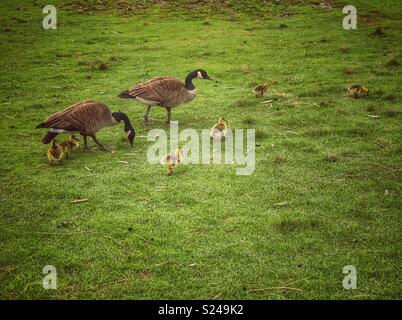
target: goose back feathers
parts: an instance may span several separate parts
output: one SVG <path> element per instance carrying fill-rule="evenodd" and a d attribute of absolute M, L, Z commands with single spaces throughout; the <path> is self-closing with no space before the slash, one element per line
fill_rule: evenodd
<path fill-rule="evenodd" d="M 53 140 L 55 136 L 61 133 L 79 133 L 84 136 L 89 136 L 94 137 L 98 131 L 105 127 L 116 125 L 121 121 L 124 121 L 125 125 L 124 130 L 128 135 L 131 145 L 134 139 L 135 132 L 128 118 L 124 113 L 118 112 L 113 113 L 108 106 L 100 102 L 94 101 L 82 101 L 50 116 L 35 128 L 49 128 L 50 130 L 44 138 L 43 143 L 48 144 Z"/>
<path fill-rule="evenodd" d="M 167 123 L 170 123 L 171 119 L 171 109 L 183 103 L 191 102 L 196 97 L 196 90 L 192 81 L 195 78 L 210 80 L 212 80 L 208 75 L 206 71 L 201 69 L 199 69 L 189 73 L 185 79 L 185 83 L 173 77 L 166 76 L 164 77 L 157 77 L 134 86 L 123 92 L 119 96 L 120 98 L 129 99 L 135 99 L 140 102 L 147 105 L 147 106 L 144 116 L 145 125 L 149 123 L 148 118 L 151 107 L 157 105 L 166 108 L 167 114 Z"/>
<path fill-rule="evenodd" d="M 36 128 L 48 128 L 53 129 L 54 133 L 73 132 L 78 132 L 87 135 L 93 135 L 101 129 L 118 123 L 112 116 L 111 110 L 103 103 L 94 101 L 85 101 L 72 105 L 72 106 L 50 116 Z"/>
<path fill-rule="evenodd" d="M 172 108 L 180 104 L 192 101 L 196 95 L 196 89 L 190 90 L 187 89 L 185 83 L 173 77 L 157 77 L 132 87 L 120 94 L 121 98 L 135 99 L 142 103 L 150 105 L 156 105 L 168 108 Z"/>

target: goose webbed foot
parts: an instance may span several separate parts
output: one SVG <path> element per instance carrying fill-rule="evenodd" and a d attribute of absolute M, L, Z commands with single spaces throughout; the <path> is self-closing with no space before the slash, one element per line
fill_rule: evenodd
<path fill-rule="evenodd" d="M 99 148 L 101 151 L 110 152 L 114 151 L 112 148 L 106 147 L 102 145 L 99 145 Z"/>
<path fill-rule="evenodd" d="M 115 147 L 104 147 L 100 149 L 103 151 L 113 153 L 117 150 L 116 149 Z"/>

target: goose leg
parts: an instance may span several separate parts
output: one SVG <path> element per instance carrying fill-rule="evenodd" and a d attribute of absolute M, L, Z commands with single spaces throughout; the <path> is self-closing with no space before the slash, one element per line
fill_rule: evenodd
<path fill-rule="evenodd" d="M 94 152 L 94 151 L 88 148 L 87 137 L 86 135 L 83 135 L 84 141 L 84 146 L 83 150 L 89 152 Z"/>
<path fill-rule="evenodd" d="M 168 124 L 170 124 L 171 120 L 171 108 L 166 108 L 167 112 L 167 120 L 168 118 L 167 123 Z"/>
<path fill-rule="evenodd" d="M 144 122 L 145 124 L 149 124 L 149 122 L 148 118 L 151 107 L 150 105 L 146 107 L 146 110 L 144 116 Z"/>
<path fill-rule="evenodd" d="M 109 151 L 97 140 L 95 135 L 93 135 L 92 138 L 95 143 L 99 146 L 102 151 Z"/>
<path fill-rule="evenodd" d="M 83 147 L 84 150 L 88 150 L 87 137 L 86 135 L 83 135 L 84 143 L 84 149 Z"/>

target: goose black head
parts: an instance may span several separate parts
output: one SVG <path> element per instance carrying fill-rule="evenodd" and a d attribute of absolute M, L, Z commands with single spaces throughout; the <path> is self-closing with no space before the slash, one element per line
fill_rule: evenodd
<path fill-rule="evenodd" d="M 133 146 L 133 144 L 135 136 L 135 131 L 131 124 L 129 119 L 127 115 L 119 111 L 120 112 L 113 112 L 112 115 L 114 119 L 118 122 L 119 122 L 123 121 L 125 126 L 124 125 L 124 130 L 126 134 L 131 146 Z"/>
<path fill-rule="evenodd" d="M 212 80 L 214 79 L 210 78 L 206 71 L 202 69 L 200 69 L 193 71 L 196 73 L 196 77 L 201 79 L 208 80 Z"/>

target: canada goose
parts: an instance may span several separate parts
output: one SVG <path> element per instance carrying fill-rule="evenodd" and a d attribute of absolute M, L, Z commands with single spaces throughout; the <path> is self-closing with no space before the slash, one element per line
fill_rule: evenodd
<path fill-rule="evenodd" d="M 182 159 L 182 154 L 180 148 L 178 148 L 177 150 L 176 148 L 175 154 L 172 154 L 165 156 L 162 158 L 160 163 L 166 165 L 166 166 L 168 170 L 168 174 L 169 176 L 173 174 L 173 171 L 176 166 L 181 163 Z"/>
<path fill-rule="evenodd" d="M 356 84 L 351 86 L 348 88 L 349 93 L 353 95 L 355 99 L 360 95 L 368 96 L 369 92 L 369 90 L 363 86 L 359 85 L 360 84 Z"/>
<path fill-rule="evenodd" d="M 254 93 L 261 96 L 265 96 L 267 92 L 268 87 L 268 83 L 264 83 L 264 84 L 257 85 L 254 89 Z"/>
<path fill-rule="evenodd" d="M 56 139 L 52 139 L 51 141 L 51 145 L 49 147 L 47 152 L 48 158 L 51 164 L 61 164 L 61 163 L 64 159 L 66 154 L 64 148 L 57 143 Z"/>
<path fill-rule="evenodd" d="M 186 78 L 184 83 L 176 78 L 167 76 L 163 77 L 157 77 L 142 83 L 138 84 L 123 92 L 119 96 L 120 98 L 129 99 L 135 99 L 140 102 L 147 105 L 144 117 L 145 124 L 149 123 L 148 118 L 151 106 L 155 105 L 166 108 L 168 121 L 166 122 L 169 124 L 171 120 L 171 109 L 180 104 L 192 101 L 196 95 L 196 89 L 192 81 L 195 78 L 210 80 L 212 80 L 204 70 L 199 69 L 189 73 Z"/>
<path fill-rule="evenodd" d="M 218 123 L 213 126 L 210 132 L 210 137 L 215 140 L 218 140 L 224 138 L 226 133 L 226 130 L 228 122 L 224 117 L 220 117 Z"/>
<path fill-rule="evenodd" d="M 100 102 L 92 101 L 84 101 L 73 105 L 66 109 L 56 113 L 50 116 L 35 128 L 48 128 L 50 129 L 42 141 L 45 144 L 49 144 L 58 134 L 65 133 L 80 133 L 84 138 L 84 150 L 88 150 L 87 141 L 87 136 L 90 136 L 101 149 L 107 151 L 105 147 L 96 139 L 96 133 L 105 127 L 117 125 L 119 122 L 124 121 L 125 125 L 124 130 L 126 133 L 131 146 L 133 146 L 135 131 L 131 124 L 127 115 L 121 112 L 112 112 L 107 105 Z"/>
<path fill-rule="evenodd" d="M 75 135 L 70 135 L 69 139 L 66 141 L 62 141 L 60 144 L 60 145 L 64 150 L 66 154 L 66 157 L 68 160 L 69 156 L 69 151 L 72 150 L 70 151 L 77 149 L 79 146 L 79 139 L 76 138 Z"/>

